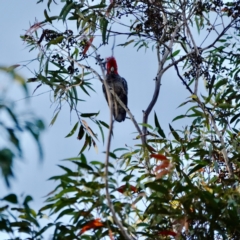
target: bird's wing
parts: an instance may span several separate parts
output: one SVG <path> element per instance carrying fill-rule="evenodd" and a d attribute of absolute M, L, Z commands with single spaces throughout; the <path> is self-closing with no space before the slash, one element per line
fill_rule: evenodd
<path fill-rule="evenodd" d="M 102 88 L 105 98 L 108 104 L 108 99 L 106 91 L 104 84 L 102 84 Z"/>
<path fill-rule="evenodd" d="M 121 96 L 119 96 L 122 101 L 126 106 L 127 108 L 128 98 L 128 86 L 127 81 L 123 78 L 121 76 L 122 90 L 123 88 L 122 94 L 119 95 Z"/>
<path fill-rule="evenodd" d="M 128 95 L 128 86 L 127 81 L 123 78 L 121 78 L 122 83 L 124 91 L 125 91 L 126 95 Z"/>

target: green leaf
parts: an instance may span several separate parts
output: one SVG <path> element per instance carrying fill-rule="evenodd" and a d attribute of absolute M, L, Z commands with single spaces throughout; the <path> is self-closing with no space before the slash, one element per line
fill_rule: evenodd
<path fill-rule="evenodd" d="M 177 107 L 178 108 L 179 108 L 187 104 L 187 103 L 191 103 L 192 101 L 193 100 L 189 100 L 185 102 L 184 102 Z"/>
<path fill-rule="evenodd" d="M 166 137 L 163 130 L 162 129 L 160 125 L 157 117 L 156 112 L 154 112 L 154 115 L 155 125 L 158 129 L 158 131 L 157 131 L 159 135 L 163 138 L 167 138 Z"/>
<path fill-rule="evenodd" d="M 171 131 L 171 132 L 176 140 L 179 142 L 181 141 L 181 139 L 178 134 L 172 127 L 169 123 L 169 127 Z"/>
<path fill-rule="evenodd" d="M 60 213 L 56 219 L 55 221 L 64 216 L 69 215 L 73 215 L 73 214 L 75 210 L 76 209 L 71 208 L 67 208 L 69 209 L 66 209 L 61 212 Z"/>
<path fill-rule="evenodd" d="M 231 118 L 230 123 L 232 123 L 239 118 L 240 118 L 240 113 L 235 115 Z"/>
<path fill-rule="evenodd" d="M 62 9 L 62 10 L 59 15 L 59 18 L 62 18 L 63 22 L 65 21 L 66 17 L 70 11 L 74 8 L 75 4 L 75 2 L 71 2 L 70 4 L 67 0 L 66 4 Z"/>
<path fill-rule="evenodd" d="M 124 182 L 128 182 L 131 178 L 135 177 L 135 175 L 129 175 L 125 176 L 122 180 Z"/>
<path fill-rule="evenodd" d="M 66 136 L 64 137 L 66 138 L 72 136 L 75 132 L 78 127 L 79 122 L 77 122 L 72 129 L 70 133 Z"/>
<path fill-rule="evenodd" d="M 13 160 L 14 156 L 13 152 L 9 149 L 8 148 L 4 148 L 0 150 L 0 169 L 6 183 L 7 187 L 11 187 L 10 186 L 9 178 L 14 176 L 13 173 L 12 169 L 13 165 Z"/>
<path fill-rule="evenodd" d="M 109 129 L 109 125 L 103 121 L 99 120 L 100 124 L 104 126 L 105 128 Z"/>
<path fill-rule="evenodd" d="M 31 201 L 34 199 L 29 195 L 27 195 L 24 200 L 23 204 L 26 205 Z"/>
<path fill-rule="evenodd" d="M 212 183 L 217 181 L 218 179 L 219 181 L 219 177 L 218 176 L 214 176 L 210 179 L 209 183 Z"/>
<path fill-rule="evenodd" d="M 50 6 L 52 2 L 52 0 L 48 0 L 48 4 L 47 5 L 50 12 Z M 40 2 L 40 0 L 38 1 Z M 44 0 L 41 0 L 42 1 Z"/>
<path fill-rule="evenodd" d="M 180 52 L 182 50 L 178 49 L 180 50 L 177 50 L 171 54 L 172 57 L 176 57 Z"/>
<path fill-rule="evenodd" d="M 6 196 L 1 200 L 4 200 L 14 204 L 17 204 L 18 202 L 17 196 L 14 194 L 10 194 Z"/>
<path fill-rule="evenodd" d="M 113 152 L 109 152 L 109 156 L 114 159 L 117 159 L 117 157 Z M 103 153 L 107 154 L 106 153 L 105 150 Z"/>
<path fill-rule="evenodd" d="M 80 167 L 81 170 L 83 168 L 90 171 L 93 171 L 93 168 L 89 165 L 85 163 L 74 161 L 73 161 L 78 167 Z"/>
<path fill-rule="evenodd" d="M 51 121 L 49 125 L 53 125 L 55 122 L 57 118 L 60 111 L 58 111 L 55 115 Z"/>
<path fill-rule="evenodd" d="M 97 124 L 99 128 L 102 138 L 103 144 L 105 140 L 104 135 L 103 129 L 100 123 L 98 122 L 100 121 L 96 121 Z"/>
<path fill-rule="evenodd" d="M 81 114 L 81 117 L 85 117 L 88 118 L 94 116 L 98 116 L 99 112 L 95 113 L 87 113 Z"/>
<path fill-rule="evenodd" d="M 180 115 L 176 117 L 171 121 L 173 122 L 180 119 L 187 117 L 186 115 Z"/>
<path fill-rule="evenodd" d="M 170 57 L 167 58 L 167 60 L 168 60 L 178 55 L 181 50 L 177 50 L 171 54 Z"/>
<path fill-rule="evenodd" d="M 56 45 L 57 45 L 57 44 L 62 42 L 64 38 L 64 36 L 59 36 L 54 39 L 51 40 L 51 42 L 50 40 L 48 44 L 51 45 L 51 44 Z"/>
<path fill-rule="evenodd" d="M 197 16 L 195 16 L 195 22 L 197 27 L 198 35 L 200 32 L 199 20 Z"/>
<path fill-rule="evenodd" d="M 233 106 L 231 104 L 227 103 L 222 103 L 218 104 L 219 107 L 225 109 L 233 108 Z"/>
<path fill-rule="evenodd" d="M 90 95 L 83 85 L 80 85 L 81 88 L 89 97 Z"/>
<path fill-rule="evenodd" d="M 227 84 L 228 80 L 229 79 L 226 78 L 222 79 L 219 81 L 214 85 L 215 89 L 217 89 L 223 85 Z"/>
<path fill-rule="evenodd" d="M 118 148 L 116 149 L 112 152 L 123 151 L 128 151 L 128 149 L 126 148 Z"/>
<path fill-rule="evenodd" d="M 102 41 L 104 45 L 106 44 L 106 40 L 108 41 L 108 39 L 106 39 L 107 27 L 108 25 L 108 20 L 104 18 L 101 18 L 100 21 L 100 28 L 102 32 Z"/>
<path fill-rule="evenodd" d="M 209 164 L 207 161 L 206 164 L 198 164 L 194 166 L 196 167 L 194 167 L 189 171 L 188 176 L 202 168 Z"/>
<path fill-rule="evenodd" d="M 134 40 L 134 39 L 131 40 L 126 42 L 122 44 L 118 44 L 117 46 L 124 46 L 125 47 L 135 41 Z"/>
<path fill-rule="evenodd" d="M 151 189 L 157 191 L 155 192 L 159 192 L 165 194 L 169 194 L 169 190 L 161 184 L 159 182 L 155 181 L 156 182 L 150 182 L 145 184 L 146 189 L 148 187 Z"/>
<path fill-rule="evenodd" d="M 49 17 L 47 13 L 47 12 L 46 8 L 44 11 L 44 15 L 46 19 L 46 21 L 52 23 L 52 21 Z"/>
<path fill-rule="evenodd" d="M 79 153 L 79 155 L 84 152 L 84 150 L 88 147 L 86 146 L 90 146 L 91 140 L 91 139 L 86 133 L 85 141 L 83 146 Z"/>
<path fill-rule="evenodd" d="M 228 40 L 224 39 L 219 39 L 218 42 L 226 42 Z"/>
<path fill-rule="evenodd" d="M 83 125 L 81 125 L 79 130 L 77 139 L 80 140 L 83 138 L 85 132 L 84 129 Z"/>

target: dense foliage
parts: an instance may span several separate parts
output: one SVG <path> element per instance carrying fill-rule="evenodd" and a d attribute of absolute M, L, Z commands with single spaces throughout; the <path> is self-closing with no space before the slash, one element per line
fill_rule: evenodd
<path fill-rule="evenodd" d="M 38 50 L 39 70 L 27 82 L 37 82 L 36 89 L 46 84 L 52 90 L 54 101 L 58 102 L 58 108 L 51 124 L 56 121 L 62 103 L 66 102 L 79 119 L 67 137 L 76 135 L 84 144 L 77 157 L 66 159 L 66 164 L 58 166 L 63 170 L 62 175 L 50 177 L 58 183 L 55 188 L 47 197 L 45 205 L 37 211 L 32 210 L 28 203 L 32 198 L 28 195 L 21 204 L 15 194 L 3 197 L 0 210 L 0 229 L 9 233 L 10 239 L 18 239 L 16 231 L 25 232 L 28 239 L 44 239 L 46 229 L 52 229 L 52 239 L 234 239 L 240 239 L 239 149 L 240 83 L 239 73 L 240 49 L 239 45 L 240 1 L 209 1 L 179 0 L 175 1 L 143 0 L 123 0 L 101 1 L 48 0 L 43 21 L 36 23 L 21 37 L 31 50 Z M 143 49 L 154 52 L 158 59 L 158 69 L 156 69 L 155 88 L 148 106 L 143 113 L 143 121 L 135 120 L 129 109 L 128 115 L 137 131 L 136 136 L 139 142 L 134 149 L 121 146 L 117 149 L 110 149 L 112 126 L 112 119 L 107 123 L 98 118 L 98 113 L 82 113 L 78 103 L 83 100 L 78 97 L 93 91 L 92 78 L 103 82 L 105 78 L 104 68 L 106 56 L 101 56 L 98 51 L 117 35 L 126 35 L 126 42 L 119 47 L 133 47 L 137 51 Z M 153 108 L 158 99 L 162 79 L 171 68 L 190 96 L 188 100 L 179 104 L 179 108 L 188 106 L 188 110 L 173 119 L 173 122 L 188 119 L 188 123 L 183 129 L 175 129 L 169 123 L 170 137 L 161 127 L 160 113 L 152 113 Z M 106 162 L 88 160 L 86 149 L 96 146 L 97 134 L 89 127 L 88 120 L 97 125 L 103 140 L 106 145 Z M 40 227 L 39 220 L 46 215 L 52 216 L 56 219 Z M 51 16 L 51 10 L 56 4 L 62 4 L 62 9 L 58 16 Z M 199 92 L 200 81 L 205 83 L 206 91 Z M 148 117 L 154 120 L 155 126 L 148 125 Z M 6 108 L 16 124 L 16 117 Z M 104 134 L 104 128 L 109 131 L 108 138 Z M 89 65 L 87 59 L 95 63 Z M 14 145 L 19 149 L 16 140 Z M 65 27 L 71 24 L 72 28 Z M 46 4 L 41 0 L 37 2 Z M 10 202 L 14 207 L 9 207 Z"/>

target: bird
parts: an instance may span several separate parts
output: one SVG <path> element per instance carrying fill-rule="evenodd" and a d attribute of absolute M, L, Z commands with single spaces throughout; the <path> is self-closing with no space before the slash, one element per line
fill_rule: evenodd
<path fill-rule="evenodd" d="M 127 108 L 128 100 L 128 86 L 127 81 L 118 74 L 118 69 L 116 59 L 113 57 L 110 57 L 106 58 L 106 70 L 107 70 L 105 82 L 109 88 L 109 89 L 114 91 L 114 92 L 125 105 Z M 115 120 L 119 122 L 121 122 L 125 120 L 126 116 L 126 112 L 124 108 L 120 105 L 116 99 L 113 94 L 111 94 L 112 98 L 113 114 Z M 109 105 L 107 94 L 104 83 L 102 86 L 103 92 L 107 101 L 108 105 Z"/>

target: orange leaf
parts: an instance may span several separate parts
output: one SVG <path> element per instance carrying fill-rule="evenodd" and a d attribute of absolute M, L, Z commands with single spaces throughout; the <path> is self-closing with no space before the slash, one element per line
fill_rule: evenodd
<path fill-rule="evenodd" d="M 165 168 L 168 168 L 170 163 L 170 161 L 168 160 L 164 160 L 160 163 L 162 164 L 157 165 L 155 169 L 155 171 L 157 171 L 161 170 Z"/>
<path fill-rule="evenodd" d="M 173 236 L 174 237 L 178 234 L 174 232 L 169 230 L 164 230 L 158 233 L 161 235 L 168 236 Z"/>
<path fill-rule="evenodd" d="M 229 12 L 229 8 L 225 7 L 220 10 L 223 12 Z"/>
<path fill-rule="evenodd" d="M 159 160 L 169 160 L 166 158 L 167 157 L 161 154 L 151 154 L 150 157 L 155 158 Z"/>
<path fill-rule="evenodd" d="M 156 174 L 156 179 L 162 178 L 163 176 L 169 173 L 169 170 L 165 169 Z"/>
<path fill-rule="evenodd" d="M 130 190 L 135 193 L 137 192 L 137 188 L 131 185 L 123 185 L 116 189 L 118 192 L 122 193 L 129 189 Z"/>
<path fill-rule="evenodd" d="M 91 37 L 88 42 L 87 42 L 83 51 L 83 55 L 85 55 L 91 45 L 93 41 L 94 37 Z"/>
<path fill-rule="evenodd" d="M 113 233 L 110 228 L 109 231 L 109 238 L 112 240 L 114 240 Z"/>
<path fill-rule="evenodd" d="M 102 223 L 100 218 L 98 218 L 93 220 L 92 220 L 85 224 L 82 228 L 78 235 L 80 235 L 84 233 L 86 231 L 90 229 L 94 229 L 99 228 L 103 226 L 103 223 Z"/>

